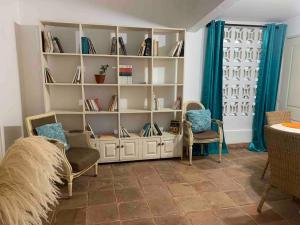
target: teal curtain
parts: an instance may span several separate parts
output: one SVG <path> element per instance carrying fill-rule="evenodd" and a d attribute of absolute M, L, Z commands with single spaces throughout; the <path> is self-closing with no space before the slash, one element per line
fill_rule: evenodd
<path fill-rule="evenodd" d="M 284 24 L 277 25 L 273 24 L 267 24 L 263 31 L 263 37 L 262 50 L 261 61 L 259 67 L 259 75 L 258 79 L 256 96 L 255 105 L 255 113 L 253 123 L 253 127 L 252 131 L 253 133 L 252 142 L 249 146 L 249 150 L 254 151 L 265 151 L 265 147 L 264 134 L 263 129 L 266 122 L 265 113 L 269 111 L 274 111 L 276 106 L 276 102 L 280 75 L 282 56 L 285 38 L 286 30 L 287 26 Z"/>
<path fill-rule="evenodd" d="M 202 98 L 201 102 L 206 108 L 210 109 L 212 118 L 222 120 L 223 118 L 222 106 L 223 96 L 223 45 L 224 29 L 225 21 L 211 21 L 207 26 L 207 36 L 206 49 L 204 70 L 204 74 L 202 90 Z M 208 153 L 213 154 L 218 154 L 218 143 L 208 144 Z M 228 152 L 226 144 L 224 138 L 223 149 L 223 154 Z M 211 128 L 217 131 L 217 127 L 214 126 Z"/>

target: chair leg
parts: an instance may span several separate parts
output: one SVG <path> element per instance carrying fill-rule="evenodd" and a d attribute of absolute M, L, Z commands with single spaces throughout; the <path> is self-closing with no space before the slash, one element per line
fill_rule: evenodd
<path fill-rule="evenodd" d="M 218 162 L 221 163 L 222 157 L 222 142 L 219 142 L 219 158 Z"/>
<path fill-rule="evenodd" d="M 98 176 L 98 162 L 97 162 L 94 167 L 95 169 L 95 177 Z"/>
<path fill-rule="evenodd" d="M 72 186 L 73 176 L 72 175 L 67 179 L 68 185 L 68 196 L 71 197 L 72 197 Z"/>
<path fill-rule="evenodd" d="M 189 145 L 189 164 L 191 167 L 192 163 L 192 145 Z"/>
<path fill-rule="evenodd" d="M 266 172 L 269 166 L 269 158 L 268 158 L 264 169 L 262 174 L 261 179 L 264 179 Z"/>
<path fill-rule="evenodd" d="M 261 213 L 262 208 L 268 194 L 272 187 L 272 185 L 268 184 L 266 188 L 263 193 L 261 200 L 257 208 L 257 212 Z"/>

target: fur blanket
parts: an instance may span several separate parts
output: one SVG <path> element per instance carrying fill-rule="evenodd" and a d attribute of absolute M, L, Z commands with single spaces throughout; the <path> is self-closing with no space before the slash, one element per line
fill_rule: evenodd
<path fill-rule="evenodd" d="M 56 205 L 59 191 L 55 184 L 56 182 L 61 183 L 58 171 L 62 164 L 62 153 L 56 146 L 50 143 L 43 138 L 39 137 L 29 137 L 27 138 L 19 139 L 11 146 L 1 162 L 0 163 L 0 225 L 35 225 L 42 224 L 42 219 L 47 219 L 47 212 L 51 206 Z"/>

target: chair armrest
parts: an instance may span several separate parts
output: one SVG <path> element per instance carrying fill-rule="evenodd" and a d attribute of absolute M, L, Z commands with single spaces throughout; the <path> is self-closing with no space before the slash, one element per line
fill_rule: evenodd
<path fill-rule="evenodd" d="M 88 133 L 84 132 L 82 133 L 65 133 L 68 141 L 71 147 L 77 147 L 88 148 L 92 148 L 89 141 L 89 137 Z"/>
<path fill-rule="evenodd" d="M 218 134 L 221 142 L 222 141 L 223 143 L 223 122 L 219 120 L 215 119 L 213 119 L 210 121 L 218 126 Z"/>
<path fill-rule="evenodd" d="M 215 119 L 212 119 L 211 122 L 216 124 L 219 126 L 217 127 L 222 127 L 223 126 L 223 122 L 219 120 Z"/>

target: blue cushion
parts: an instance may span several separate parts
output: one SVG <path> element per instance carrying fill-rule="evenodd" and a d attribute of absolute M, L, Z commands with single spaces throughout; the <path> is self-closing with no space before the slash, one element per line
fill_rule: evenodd
<path fill-rule="evenodd" d="M 209 130 L 211 129 L 211 114 L 210 110 L 206 109 L 207 110 L 190 110 L 186 113 L 188 121 L 190 121 L 192 124 L 192 129 L 193 133 L 197 133 Z"/>
<path fill-rule="evenodd" d="M 36 128 L 36 133 L 37 131 L 38 136 L 43 136 L 51 139 L 55 139 L 58 140 L 64 144 L 66 150 L 67 150 L 71 147 L 70 146 L 67 142 L 66 136 L 65 136 L 63 128 L 61 123 L 54 123 L 50 124 L 47 124 Z"/>

